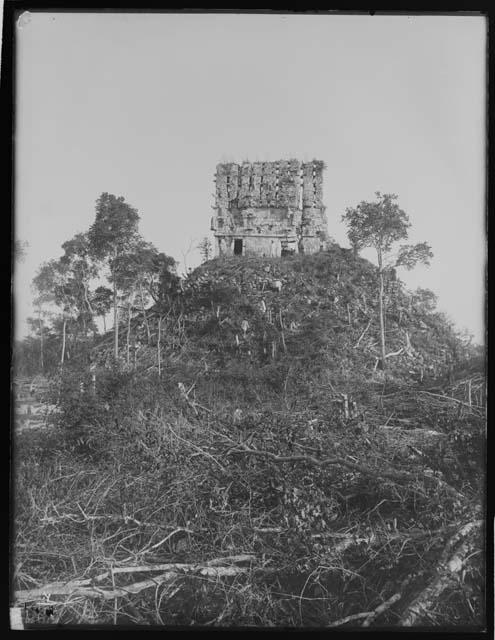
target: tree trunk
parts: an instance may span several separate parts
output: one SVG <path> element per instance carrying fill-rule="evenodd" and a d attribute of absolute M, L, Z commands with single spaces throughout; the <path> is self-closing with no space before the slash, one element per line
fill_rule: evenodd
<path fill-rule="evenodd" d="M 161 324 L 162 318 L 163 317 L 159 316 L 158 323 L 158 328 L 157 349 L 158 371 L 159 378 L 161 378 Z"/>
<path fill-rule="evenodd" d="M 85 317 L 83 313 L 82 322 L 83 320 L 83 337 L 82 342 L 84 350 L 84 354 L 86 357 L 87 353 L 87 349 L 86 351 L 87 345 L 87 341 L 86 343 L 88 331 L 87 322 Z M 76 340 L 77 342 L 77 338 L 76 336 Z"/>
<path fill-rule="evenodd" d="M 41 372 L 44 373 L 44 354 L 43 349 L 44 345 L 43 340 L 43 328 L 41 318 L 41 311 L 42 310 L 38 309 L 39 331 L 40 329 L 40 362 Z"/>
<path fill-rule="evenodd" d="M 346 422 L 349 418 L 349 403 L 348 394 L 342 393 L 341 396 L 342 396 L 342 400 L 343 412 L 344 419 Z"/>
<path fill-rule="evenodd" d="M 94 311 L 90 302 L 88 295 L 88 290 L 86 285 L 83 281 L 83 287 L 85 300 L 92 319 L 94 318 Z"/>
<path fill-rule="evenodd" d="M 116 362 L 118 360 L 119 338 L 118 314 L 117 297 L 117 288 L 115 280 L 115 275 L 114 273 L 113 294 L 114 318 L 114 358 Z"/>
<path fill-rule="evenodd" d="M 436 567 L 435 574 L 424 590 L 419 593 L 403 612 L 399 625 L 405 627 L 419 626 L 430 610 L 434 608 L 440 597 L 447 589 L 458 587 L 461 582 L 458 575 L 464 568 L 468 560 L 475 552 L 481 550 L 477 534 L 483 527 L 483 520 L 478 520 L 467 523 L 455 533 L 447 543 Z"/>
<path fill-rule="evenodd" d="M 143 294 L 142 284 L 140 281 L 139 285 L 141 302 L 141 307 L 144 321 L 147 332 L 147 336 L 148 344 L 150 344 L 151 340 L 151 334 L 149 325 L 146 313 Z"/>
<path fill-rule="evenodd" d="M 384 313 L 384 306 L 383 302 L 384 296 L 384 278 L 383 271 L 382 256 L 381 251 L 378 252 L 379 274 L 379 309 L 380 331 L 381 362 L 382 369 L 385 369 L 386 365 L 386 353 L 385 336 Z"/>
<path fill-rule="evenodd" d="M 281 307 L 280 309 L 279 307 L 279 319 L 281 331 L 281 339 L 284 352 L 285 353 L 287 353 L 287 349 L 285 339 L 284 330 L 284 326 Z"/>
<path fill-rule="evenodd" d="M 66 320 L 65 316 L 63 322 L 62 341 L 61 362 L 61 367 L 63 367 L 64 359 L 65 359 L 66 339 Z"/>
<path fill-rule="evenodd" d="M 127 335 L 126 339 L 127 345 L 127 364 L 129 367 L 130 361 L 130 344 L 131 322 L 131 301 L 129 298 L 128 304 L 128 308 L 127 329 Z"/>

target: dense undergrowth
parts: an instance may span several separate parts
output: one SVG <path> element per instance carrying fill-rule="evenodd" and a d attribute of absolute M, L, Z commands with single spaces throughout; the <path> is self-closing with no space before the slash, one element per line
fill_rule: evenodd
<path fill-rule="evenodd" d="M 485 458 L 484 365 L 475 348 L 463 343 L 426 294 L 410 295 L 397 279 L 388 285 L 387 336 L 390 355 L 386 372 L 379 370 L 373 265 L 336 246 L 327 253 L 283 259 L 224 259 L 207 262 L 189 277 L 173 313 L 161 315 L 160 375 L 157 366 L 157 310 L 149 313 L 150 343 L 142 323 L 132 325 L 140 347 L 127 364 L 125 347 L 120 365 L 109 367 L 105 339 L 95 349 L 96 379 L 77 362 L 52 383 L 60 409 L 50 430 L 18 434 L 16 445 L 15 587 L 21 600 L 54 603 L 54 622 L 71 623 L 296 626 L 482 626 L 484 622 L 483 504 Z"/>

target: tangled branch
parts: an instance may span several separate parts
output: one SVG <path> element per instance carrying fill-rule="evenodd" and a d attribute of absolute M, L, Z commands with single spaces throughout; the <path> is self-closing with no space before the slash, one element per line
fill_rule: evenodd
<path fill-rule="evenodd" d="M 414 474 L 393 469 L 386 469 L 376 470 L 363 463 L 350 461 L 338 456 L 331 456 L 323 459 L 319 459 L 313 456 L 302 454 L 290 456 L 280 456 L 271 452 L 254 449 L 239 444 L 239 447 L 226 453 L 226 455 L 230 455 L 238 453 L 268 458 L 277 463 L 296 462 L 306 462 L 321 467 L 332 465 L 339 465 L 378 480 L 385 478 L 399 482 L 415 482 L 420 478 L 429 484 L 432 484 L 446 491 L 449 495 L 457 500 L 465 501 L 466 497 L 444 481 L 434 476 L 430 476 L 426 474 Z"/>

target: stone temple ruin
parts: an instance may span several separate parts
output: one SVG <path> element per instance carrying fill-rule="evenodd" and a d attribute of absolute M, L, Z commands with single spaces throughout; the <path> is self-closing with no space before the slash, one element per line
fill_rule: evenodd
<path fill-rule="evenodd" d="M 324 162 L 315 160 L 306 164 L 295 160 L 270 162 L 244 162 L 240 165 L 233 163 L 216 165 L 216 200 L 214 208 L 216 215 L 212 218 L 211 227 L 215 236 L 215 255 L 253 255 L 277 257 L 297 253 L 314 253 L 324 249 L 327 238 L 327 222 L 322 201 L 322 189 Z"/>

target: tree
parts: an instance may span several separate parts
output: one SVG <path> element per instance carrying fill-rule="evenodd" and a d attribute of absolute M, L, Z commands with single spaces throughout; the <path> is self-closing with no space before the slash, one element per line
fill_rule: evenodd
<path fill-rule="evenodd" d="M 436 307 L 437 301 L 437 297 L 435 293 L 428 289 L 421 288 L 417 288 L 411 295 L 411 307 L 414 306 L 422 315 L 426 314 L 433 313 Z"/>
<path fill-rule="evenodd" d="M 173 296 L 178 290 L 178 278 L 175 273 L 175 260 L 159 252 L 153 244 L 143 240 L 139 235 L 129 243 L 129 251 L 115 259 L 119 276 L 122 299 L 126 301 L 127 335 L 126 339 L 127 351 L 127 363 L 130 364 L 130 349 L 131 323 L 134 311 L 140 310 L 147 333 L 148 345 L 151 341 L 151 332 L 146 311 L 146 308 L 150 301 L 154 301 L 156 305 L 160 316 L 158 326 L 159 342 L 161 337 L 161 324 L 163 307 L 169 306 Z"/>
<path fill-rule="evenodd" d="M 32 373 L 28 375 L 34 375 L 35 372 L 43 374 L 49 366 L 47 362 L 51 358 L 47 358 L 46 338 L 49 328 L 45 321 L 46 317 L 45 311 L 39 301 L 35 301 L 35 305 L 37 314 L 36 317 L 31 317 L 27 318 L 27 323 L 31 335 L 22 342 L 24 349 L 16 364 L 16 370 L 25 366 L 27 361 L 31 359 L 31 353 L 27 354 L 28 351 L 36 352 L 36 356 L 37 362 L 35 367 L 33 356 Z"/>
<path fill-rule="evenodd" d="M 206 262 L 211 259 L 212 255 L 212 245 L 210 240 L 208 237 L 204 237 L 198 245 L 197 248 L 199 249 L 203 262 Z"/>
<path fill-rule="evenodd" d="M 91 247 L 87 233 L 78 233 L 70 240 L 62 244 L 64 253 L 60 260 L 61 264 L 70 271 L 72 280 L 71 284 L 73 289 L 73 294 L 79 310 L 80 318 L 83 324 L 85 333 L 87 328 L 88 320 L 93 321 L 95 312 L 92 306 L 90 288 L 91 281 L 98 276 L 98 268 L 96 263 L 92 260 L 91 253 Z"/>
<path fill-rule="evenodd" d="M 62 335 L 62 340 L 60 362 L 62 367 L 65 359 L 67 328 L 67 324 L 70 319 L 77 315 L 77 294 L 68 264 L 60 260 L 51 260 L 42 265 L 33 281 L 33 285 L 38 294 L 37 299 L 38 303 L 46 302 L 53 303 L 61 309 L 62 313 L 61 331 Z"/>
<path fill-rule="evenodd" d="M 342 218 L 348 229 L 348 237 L 355 254 L 365 247 L 371 247 L 375 249 L 377 254 L 379 287 L 378 292 L 380 331 L 381 365 L 384 370 L 386 362 L 384 290 L 385 278 L 390 275 L 395 268 L 404 267 L 409 270 L 419 262 L 429 265 L 429 259 L 433 256 L 430 246 L 425 242 L 414 245 L 401 245 L 396 254 L 392 255 L 392 249 L 397 242 L 407 239 L 410 226 L 409 217 L 396 203 L 397 198 L 396 194 L 383 194 L 376 192 L 377 202 L 362 202 L 354 208 L 347 208 Z"/>
<path fill-rule="evenodd" d="M 180 279 L 176 272 L 176 261 L 171 257 L 163 253 L 158 253 L 153 260 L 153 277 L 149 279 L 148 290 L 152 298 L 161 310 L 169 306 L 177 296 L 180 290 Z"/>
<path fill-rule="evenodd" d="M 130 329 L 131 309 L 133 304 L 138 303 L 147 332 L 148 344 L 151 339 L 151 333 L 146 311 L 146 307 L 151 297 L 150 288 L 153 282 L 159 274 L 157 265 L 159 253 L 152 243 L 147 242 L 138 236 L 133 242 L 129 252 L 118 258 L 118 266 L 123 290 L 127 300 L 128 338 Z"/>
<path fill-rule="evenodd" d="M 97 317 L 101 317 L 103 321 L 104 333 L 106 333 L 106 317 L 112 308 L 113 292 L 108 287 L 100 286 L 95 289 L 91 299 L 91 304 L 94 312 Z"/>
<path fill-rule="evenodd" d="M 42 374 L 45 368 L 44 345 L 47 328 L 44 321 L 47 313 L 46 306 L 54 303 L 53 278 L 52 270 L 45 264 L 40 267 L 32 282 L 32 289 L 34 294 L 34 298 L 33 302 L 36 309 L 36 313 L 37 317 L 36 322 L 37 325 L 35 330 L 35 321 L 31 318 L 31 330 L 39 335 L 40 353 L 40 369 Z"/>
<path fill-rule="evenodd" d="M 113 288 L 114 332 L 114 359 L 118 361 L 119 339 L 119 318 L 118 307 L 119 291 L 122 287 L 122 280 L 120 269 L 125 262 L 121 259 L 132 251 L 132 244 L 138 237 L 138 228 L 139 216 L 137 210 L 126 203 L 123 197 L 119 197 L 105 192 L 101 194 L 96 203 L 96 213 L 95 220 L 88 233 L 89 245 L 92 256 L 96 259 L 105 262 L 109 269 L 110 275 L 109 279 Z"/>
<path fill-rule="evenodd" d="M 176 263 L 173 258 L 163 253 L 158 253 L 153 260 L 153 276 L 149 282 L 149 292 L 155 303 L 158 313 L 157 352 L 158 375 L 161 377 L 161 348 L 162 324 L 164 313 L 166 308 L 170 308 L 178 297 L 180 292 L 180 279 L 176 273 Z"/>

